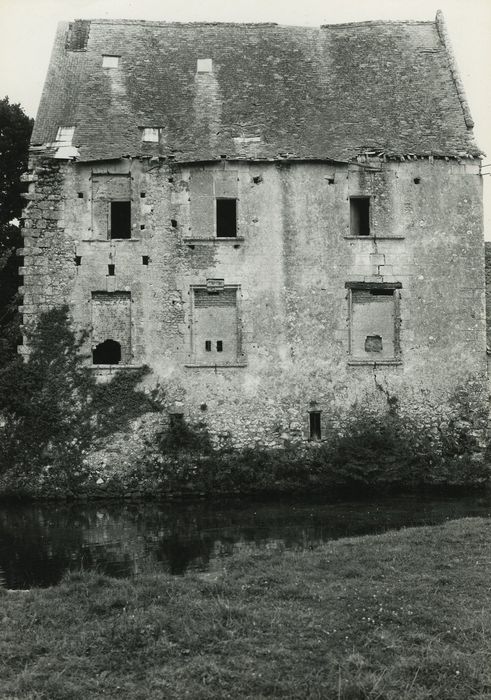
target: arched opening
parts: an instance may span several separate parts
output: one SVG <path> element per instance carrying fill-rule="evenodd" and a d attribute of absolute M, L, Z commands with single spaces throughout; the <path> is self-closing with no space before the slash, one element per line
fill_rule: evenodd
<path fill-rule="evenodd" d="M 109 364 L 107 365 L 119 364 L 121 360 L 121 345 L 116 341 L 108 339 L 97 345 L 93 350 L 93 364 Z"/>

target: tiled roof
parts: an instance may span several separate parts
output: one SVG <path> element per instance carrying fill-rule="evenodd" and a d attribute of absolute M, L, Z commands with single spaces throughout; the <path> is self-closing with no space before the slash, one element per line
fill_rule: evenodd
<path fill-rule="evenodd" d="M 185 161 L 248 157 L 350 160 L 366 150 L 395 157 L 408 154 L 444 156 L 480 155 L 472 135 L 472 123 L 440 14 L 435 22 L 370 22 L 309 28 L 266 24 L 188 24 L 142 21 L 91 20 L 60 24 L 32 138 L 33 145 L 54 142 L 59 126 L 75 126 L 74 142 L 82 160 L 110 159 L 125 156 L 159 155 Z M 142 127 L 159 127 L 161 143 L 142 143 Z M 101 55 L 120 56 L 118 68 L 103 68 Z M 197 59 L 212 59 L 212 72 L 197 72 Z"/>

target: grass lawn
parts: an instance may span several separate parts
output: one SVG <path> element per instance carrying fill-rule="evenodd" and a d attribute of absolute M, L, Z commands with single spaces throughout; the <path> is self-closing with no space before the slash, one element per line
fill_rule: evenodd
<path fill-rule="evenodd" d="M 491 520 L 467 519 L 435 527 L 415 528 L 381 535 L 339 540 L 308 551 L 241 554 L 225 561 L 224 570 L 181 578 L 150 574 L 131 580 L 118 580 L 87 573 L 70 575 L 59 587 L 21 592 L 0 591 L 0 697 L 23 700 L 38 698 L 53 700 L 112 698 L 131 699 L 307 698 L 355 700 L 491 699 Z"/>

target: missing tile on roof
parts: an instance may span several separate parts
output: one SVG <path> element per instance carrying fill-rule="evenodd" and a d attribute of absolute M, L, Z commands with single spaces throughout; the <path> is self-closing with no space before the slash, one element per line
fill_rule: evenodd
<path fill-rule="evenodd" d="M 211 58 L 208 58 L 204 59 L 197 59 L 197 73 L 211 73 L 213 69 L 212 63 L 212 59 Z"/>
<path fill-rule="evenodd" d="M 102 60 L 102 66 L 105 68 L 119 68 L 120 56 L 114 55 L 104 55 L 103 53 Z"/>
<path fill-rule="evenodd" d="M 66 145 L 71 145 L 75 129 L 75 126 L 59 126 L 56 136 L 56 143 L 62 143 Z"/>
<path fill-rule="evenodd" d="M 160 135 L 161 129 L 154 127 L 144 127 L 142 130 L 142 141 L 145 142 L 152 143 L 150 142 L 158 143 L 160 139 Z"/>

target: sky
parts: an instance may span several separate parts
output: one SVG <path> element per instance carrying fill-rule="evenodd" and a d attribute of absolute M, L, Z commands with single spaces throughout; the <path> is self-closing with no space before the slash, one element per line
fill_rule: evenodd
<path fill-rule="evenodd" d="M 0 0 L 0 99 L 7 95 L 11 102 L 19 103 L 29 115 L 35 117 L 48 65 L 57 22 L 82 18 L 125 18 L 172 21 L 276 22 L 280 24 L 313 26 L 370 20 L 433 20 L 438 8 L 443 11 L 475 125 L 474 131 L 479 146 L 488 154 L 482 162 L 491 164 L 491 0 L 294 0 L 120 0 Z M 485 195 L 485 225 L 486 239 L 491 241 L 491 167 L 483 168 Z"/>

